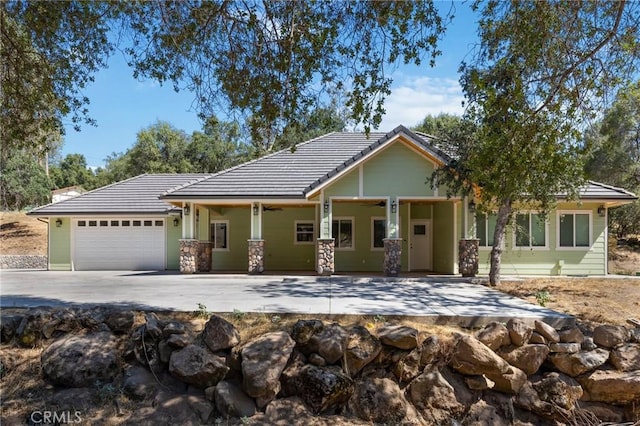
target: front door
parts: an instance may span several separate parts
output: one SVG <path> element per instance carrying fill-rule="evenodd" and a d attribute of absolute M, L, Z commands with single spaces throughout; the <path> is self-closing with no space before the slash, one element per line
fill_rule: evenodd
<path fill-rule="evenodd" d="M 411 220 L 410 243 L 410 269 L 415 271 L 418 270 L 432 270 L 432 245 L 431 220 L 420 219 L 422 220 Z"/>

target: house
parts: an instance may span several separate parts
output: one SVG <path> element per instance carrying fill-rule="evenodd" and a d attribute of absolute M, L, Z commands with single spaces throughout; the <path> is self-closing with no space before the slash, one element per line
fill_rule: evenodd
<path fill-rule="evenodd" d="M 215 174 L 142 175 L 57 203 L 37 208 L 28 214 L 50 218 L 49 269 L 62 270 L 112 269 L 133 270 L 178 269 L 185 273 L 235 271 L 261 272 L 296 271 L 324 274 L 351 272 L 383 272 L 389 275 L 413 271 L 456 274 L 488 273 L 494 217 L 477 214 L 470 199 L 460 197 L 446 198 L 446 187 L 431 188 L 428 179 L 434 169 L 448 163 L 449 157 L 432 144 L 432 137 L 400 127 L 389 133 L 331 133 L 298 145 L 294 151 L 284 150 Z M 573 274 L 600 275 L 607 274 L 607 209 L 635 201 L 638 197 L 627 191 L 591 181 L 580 190 L 579 201 L 565 201 L 560 195 L 556 210 L 543 219 L 534 211 L 519 213 L 508 233 L 501 266 L 504 274 L 568 275 Z"/>
<path fill-rule="evenodd" d="M 82 194 L 87 191 L 81 186 L 71 186 L 69 187 L 61 188 L 51 191 L 52 198 L 52 202 L 55 203 L 71 198 L 75 197 Z"/>

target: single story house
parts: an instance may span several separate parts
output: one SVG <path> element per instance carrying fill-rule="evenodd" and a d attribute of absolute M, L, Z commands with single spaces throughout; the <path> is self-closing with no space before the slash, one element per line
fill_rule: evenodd
<path fill-rule="evenodd" d="M 81 186 L 73 186 L 62 188 L 57 189 L 51 191 L 52 199 L 52 203 L 60 202 L 61 201 L 75 197 L 82 194 L 87 191 Z"/>
<path fill-rule="evenodd" d="M 433 138 L 401 126 L 388 133 L 336 132 L 299 144 L 294 151 L 287 149 L 215 174 L 165 174 L 141 175 L 70 199 L 31 210 L 30 215 L 49 218 L 49 270 L 151 270 L 180 269 L 183 273 L 237 271 L 260 273 L 264 271 L 313 272 L 324 274 L 352 272 L 382 272 L 392 275 L 416 270 L 447 274 L 487 273 L 495 218 L 478 214 L 471 199 L 459 197 L 447 198 L 445 187 L 432 188 L 427 181 L 433 170 L 446 164 L 451 159 L 432 144 Z M 520 275 L 603 275 L 607 273 L 607 209 L 633 202 L 638 198 L 626 190 L 590 181 L 580 192 L 579 201 L 567 201 L 559 196 L 556 210 L 542 220 L 536 211 L 519 212 L 508 232 L 502 260 L 502 273 Z"/>

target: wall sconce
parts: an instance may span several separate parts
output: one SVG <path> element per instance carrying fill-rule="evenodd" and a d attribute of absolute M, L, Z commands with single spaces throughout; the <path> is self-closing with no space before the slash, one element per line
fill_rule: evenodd
<path fill-rule="evenodd" d="M 394 199 L 391 204 L 391 213 L 395 213 L 394 214 L 397 212 L 397 204 L 395 199 Z"/>
<path fill-rule="evenodd" d="M 326 200 L 325 199 L 323 207 L 324 209 L 324 213 L 328 213 L 329 211 L 329 202 L 330 201 Z"/>
<path fill-rule="evenodd" d="M 259 207 L 257 203 L 254 203 L 252 208 L 254 217 L 255 216 L 258 216 L 259 212 Z"/>
<path fill-rule="evenodd" d="M 56 227 L 60 228 L 61 227 L 63 222 L 62 221 L 60 218 L 57 218 L 55 224 L 56 222 Z"/>
<path fill-rule="evenodd" d="M 604 205 L 600 205 L 597 210 L 597 212 L 600 217 L 604 217 L 606 213 L 606 209 Z"/>
<path fill-rule="evenodd" d="M 473 213 L 476 209 L 476 204 L 474 200 L 472 199 L 471 199 L 468 204 L 469 211 Z"/>
<path fill-rule="evenodd" d="M 185 205 L 183 208 L 184 215 L 187 216 L 190 214 L 190 209 L 189 205 Z"/>
<path fill-rule="evenodd" d="M 177 217 L 173 219 L 173 223 L 174 227 L 177 227 L 179 224 L 179 220 Z"/>

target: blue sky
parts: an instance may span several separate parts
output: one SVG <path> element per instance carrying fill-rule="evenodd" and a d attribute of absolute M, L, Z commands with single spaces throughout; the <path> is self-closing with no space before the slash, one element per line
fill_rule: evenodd
<path fill-rule="evenodd" d="M 135 80 L 121 53 L 116 53 L 108 60 L 108 67 L 95 75 L 95 81 L 85 89 L 84 93 L 90 100 L 89 115 L 97 121 L 97 127 L 83 125 L 81 131 L 77 132 L 68 123 L 61 152 L 62 156 L 73 153 L 84 154 L 90 167 L 102 166 L 106 157 L 112 153 L 124 152 L 136 142 L 136 133 L 159 120 L 166 121 L 189 134 L 202 128 L 196 112 L 191 109 L 193 94 L 187 91 L 175 92 L 171 84 L 160 85 L 153 80 Z M 435 115 L 442 112 L 453 113 L 462 113 L 462 95 L 458 80 L 457 70 L 460 63 L 470 51 L 476 39 L 476 17 L 470 10 L 468 2 L 454 2 L 455 17 L 439 47 L 443 54 L 436 59 L 436 67 L 422 66 L 401 66 L 391 75 L 394 80 L 391 94 L 385 101 L 386 114 L 379 129 L 383 131 L 391 130 L 398 125 L 413 126 L 429 114 Z M 444 10 L 448 9 L 453 3 L 446 1 L 438 4 Z"/>

